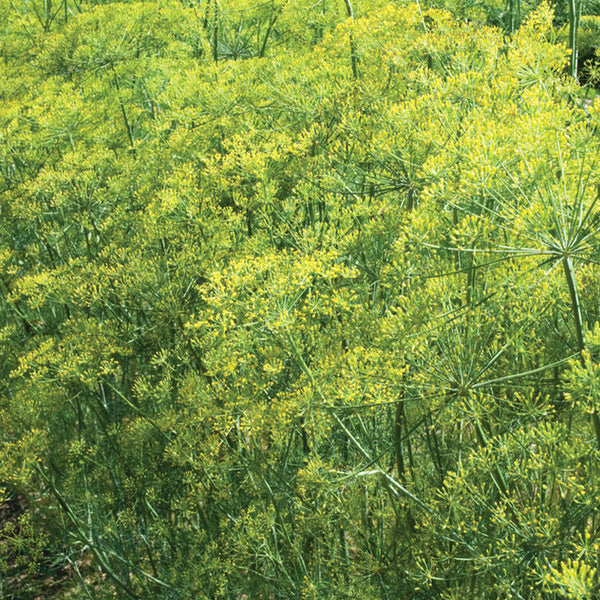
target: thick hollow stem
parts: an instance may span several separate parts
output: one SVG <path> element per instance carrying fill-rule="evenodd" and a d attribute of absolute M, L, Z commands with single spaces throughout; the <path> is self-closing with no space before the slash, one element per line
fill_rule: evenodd
<path fill-rule="evenodd" d="M 577 80 L 577 60 L 578 56 L 577 45 L 577 35 L 579 24 L 579 13 L 577 4 L 577 0 L 569 0 L 569 49 L 571 50 L 570 63 L 570 73 L 573 78 Z"/>

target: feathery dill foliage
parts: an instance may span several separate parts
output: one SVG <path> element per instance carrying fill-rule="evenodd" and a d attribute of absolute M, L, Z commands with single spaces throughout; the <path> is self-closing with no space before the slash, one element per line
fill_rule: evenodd
<path fill-rule="evenodd" d="M 436 8 L 375 0 L 352 3 L 304 0 L 105 3 L 0 0 L 2 64 L 0 115 L 0 482 L 2 497 L 27 508 L 19 517 L 0 520 L 0 593 L 6 598 L 38 598 L 45 574 L 71 573 L 70 598 L 242 599 L 457 598 L 596 599 L 600 545 L 600 322 L 598 102 L 587 105 L 576 82 L 565 76 L 569 55 L 555 40 L 552 11 L 542 3 L 512 35 Z"/>

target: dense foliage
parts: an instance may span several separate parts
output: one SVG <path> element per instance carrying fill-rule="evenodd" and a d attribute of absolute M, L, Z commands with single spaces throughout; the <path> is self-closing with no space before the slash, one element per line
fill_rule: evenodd
<path fill-rule="evenodd" d="M 0 118 L 0 479 L 2 497 L 27 509 L 3 523 L 0 538 L 0 593 L 5 599 L 31 598 L 40 593 L 40 575 L 71 571 L 70 598 L 242 599 L 461 598 L 593 599 L 599 594 L 600 506 L 600 169 L 600 104 L 570 76 L 565 7 L 501 5 L 417 4 L 386 1 L 224 0 L 90 3 L 0 0 L 2 64 Z"/>

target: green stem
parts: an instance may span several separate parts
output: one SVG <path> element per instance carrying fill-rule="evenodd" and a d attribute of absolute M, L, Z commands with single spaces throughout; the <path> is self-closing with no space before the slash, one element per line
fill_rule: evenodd
<path fill-rule="evenodd" d="M 135 159 L 136 153 L 134 144 L 133 131 L 127 115 L 121 94 L 121 90 L 118 78 L 113 65 L 111 65 L 114 77 L 115 87 L 117 91 L 118 99 L 124 122 L 125 127 L 130 145 L 131 151 Z"/>
<path fill-rule="evenodd" d="M 569 256 L 564 256 L 562 260 L 563 268 L 569 291 L 573 313 L 579 354 L 581 363 L 585 368 L 585 361 L 584 354 L 586 346 L 583 328 L 583 319 L 573 263 Z M 591 416 L 592 422 L 597 443 L 600 447 L 600 417 L 596 408 L 594 409 Z"/>
<path fill-rule="evenodd" d="M 351 59 L 353 77 L 355 80 L 358 79 L 358 72 L 356 50 L 353 35 L 351 32 L 349 38 L 350 43 Z M 350 0 L 344 0 L 348 17 L 353 23 L 354 19 L 353 10 Z"/>
<path fill-rule="evenodd" d="M 259 51 L 258 57 L 263 59 L 266 49 L 268 40 L 271 33 L 273 27 L 279 16 L 281 9 L 275 11 L 272 3 L 271 8 L 272 12 L 271 17 L 268 24 L 266 33 L 264 37 L 263 42 Z"/>
<path fill-rule="evenodd" d="M 218 4 L 217 0 L 214 0 L 213 30 L 212 33 L 212 42 L 213 58 L 214 62 L 218 62 L 218 21 L 219 13 Z"/>
<path fill-rule="evenodd" d="M 402 449 L 402 426 L 404 418 L 404 401 L 400 400 L 396 405 L 396 409 L 394 429 L 394 435 L 397 471 L 399 480 L 403 481 L 405 477 L 405 467 Z"/>
<path fill-rule="evenodd" d="M 578 56 L 577 43 L 577 36 L 579 25 L 580 16 L 576 2 L 578 0 L 569 0 L 569 47 L 571 51 L 570 64 L 570 73 L 573 78 L 577 80 L 577 60 Z"/>
<path fill-rule="evenodd" d="M 562 260 L 563 268 L 569 291 L 573 312 L 578 348 L 582 361 L 583 357 L 582 355 L 586 347 L 583 330 L 583 320 L 578 292 L 577 283 L 575 276 L 573 263 L 569 256 L 565 256 Z"/>

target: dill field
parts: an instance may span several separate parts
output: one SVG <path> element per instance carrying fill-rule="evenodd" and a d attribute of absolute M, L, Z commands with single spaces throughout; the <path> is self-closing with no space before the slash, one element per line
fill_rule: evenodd
<path fill-rule="evenodd" d="M 82 0 L 0 0 L 0 597 L 6 600 L 595 600 L 600 597 L 600 65 L 600 4 L 594 1 L 481 0 L 149 0 L 141 3 Z"/>

